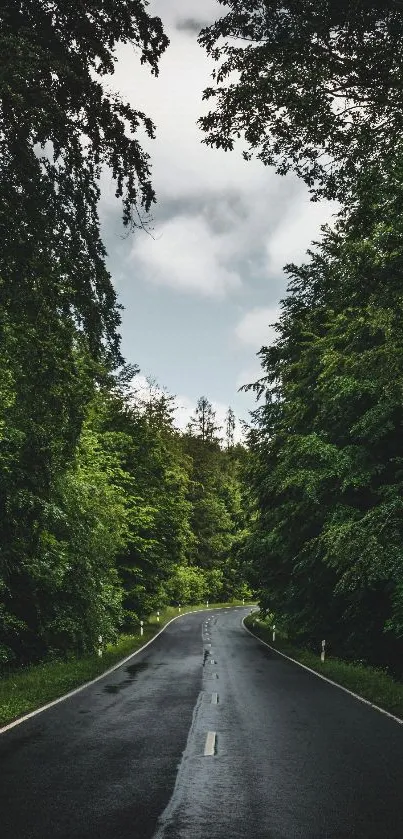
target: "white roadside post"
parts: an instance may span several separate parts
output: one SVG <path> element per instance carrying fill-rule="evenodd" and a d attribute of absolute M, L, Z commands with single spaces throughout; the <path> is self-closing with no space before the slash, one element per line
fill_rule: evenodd
<path fill-rule="evenodd" d="M 207 599 L 206 604 L 207 608 L 209 606 L 209 602 Z"/>
<path fill-rule="evenodd" d="M 324 662 L 325 660 L 325 649 L 326 641 L 324 640 L 322 640 L 322 645 L 321 658 L 321 662 Z"/>
<path fill-rule="evenodd" d="M 242 599 L 242 603 L 244 606 L 244 602 L 245 602 L 243 597 Z"/>
<path fill-rule="evenodd" d="M 142 619 L 140 622 L 140 635 L 143 636 L 143 623 L 144 623 Z"/>
<path fill-rule="evenodd" d="M 178 607 L 179 614 L 181 611 L 181 605 L 179 602 Z"/>
<path fill-rule="evenodd" d="M 159 624 L 160 620 L 160 611 L 157 611 L 157 621 Z"/>
<path fill-rule="evenodd" d="M 103 636 L 99 634 L 98 639 L 99 644 L 98 651 L 98 656 L 101 657 L 102 657 L 102 646 Z"/>
<path fill-rule="evenodd" d="M 276 626 L 277 625 L 273 624 L 273 632 L 272 639 L 274 643 L 276 636 Z"/>

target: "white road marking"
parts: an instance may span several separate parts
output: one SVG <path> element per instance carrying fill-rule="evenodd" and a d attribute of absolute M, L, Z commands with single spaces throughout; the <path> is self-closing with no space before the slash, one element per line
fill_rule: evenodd
<path fill-rule="evenodd" d="M 214 692 L 211 696 L 211 704 L 218 704 L 218 693 Z"/>
<path fill-rule="evenodd" d="M 392 719 L 402 726 L 403 720 L 352 691 L 340 684 L 330 679 L 278 650 L 259 638 L 246 627 L 244 623 L 244 619 L 242 619 L 242 626 L 253 638 L 269 648 L 277 654 L 296 664 L 324 681 L 338 688 L 363 703 L 371 707 L 386 716 Z"/>
<path fill-rule="evenodd" d="M 216 732 L 210 731 L 207 733 L 204 751 L 204 756 L 214 756 L 215 752 Z"/>

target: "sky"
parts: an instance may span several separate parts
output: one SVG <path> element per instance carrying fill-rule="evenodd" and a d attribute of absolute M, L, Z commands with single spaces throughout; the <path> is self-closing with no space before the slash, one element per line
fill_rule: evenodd
<path fill-rule="evenodd" d="M 151 141 L 139 134 L 140 141 L 151 156 L 153 185 L 157 195 L 149 233 L 139 230 L 128 235 L 121 224 L 121 207 L 114 197 L 114 185 L 105 174 L 100 211 L 103 237 L 108 251 L 108 266 L 124 310 L 121 330 L 123 354 L 128 362 L 139 364 L 142 377 L 152 376 L 178 400 L 177 425 L 184 428 L 200 396 L 208 396 L 222 422 L 229 404 L 240 419 L 247 420 L 255 402 L 252 393 L 239 392 L 239 387 L 260 377 L 260 365 L 256 354 L 262 344 L 270 344 L 276 336 L 271 324 L 277 319 L 280 299 L 285 295 L 287 282 L 282 267 L 289 262 L 301 263 L 312 240 L 320 238 L 320 225 L 330 222 L 336 206 L 326 202 L 311 203 L 306 186 L 293 175 L 279 176 L 258 161 L 244 162 L 240 148 L 228 153 L 202 146 L 203 134 L 195 122 L 206 110 L 201 91 L 211 83 L 212 63 L 196 42 L 201 27 L 222 15 L 224 7 L 212 0 L 150 0 L 149 12 L 160 16 L 171 43 L 160 62 L 160 75 L 156 78 L 140 63 L 138 54 L 128 45 L 118 46 L 115 74 L 106 83 L 137 109 L 144 111 L 156 124 L 156 139 Z"/>

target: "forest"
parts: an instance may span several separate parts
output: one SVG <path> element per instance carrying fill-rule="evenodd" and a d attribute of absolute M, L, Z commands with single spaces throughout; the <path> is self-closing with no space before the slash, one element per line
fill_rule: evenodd
<path fill-rule="evenodd" d="M 69 2 L 62 0 L 5 0 L 0 8 L 3 72 L 0 78 L 1 251 L 0 256 L 0 664 L 7 668 L 71 653 L 81 655 L 95 649 L 99 633 L 109 642 L 163 604 L 224 600 L 256 593 L 263 612 L 272 613 L 292 638 L 313 648 L 325 636 L 336 655 L 386 666 L 403 676 L 403 149 L 403 13 L 396 1 L 220 0 L 224 15 L 201 31 L 198 41 L 216 63 L 213 86 L 203 92 L 213 109 L 199 120 L 201 140 L 209 146 L 256 158 L 282 175 L 293 172 L 305 182 L 315 202 L 327 197 L 338 202 L 338 216 L 311 247 L 303 265 L 287 264 L 288 288 L 276 327 L 277 341 L 260 349 L 261 377 L 249 386 L 258 399 L 242 443 L 236 442 L 234 413 L 229 407 L 224 429 L 219 427 L 210 400 L 202 395 L 187 430 L 180 433 L 174 424 L 175 398 L 151 383 L 146 396 L 137 388 L 138 367 L 126 363 L 120 348 L 120 306 L 107 266 L 99 219 L 100 175 L 106 167 L 114 179 L 125 227 L 136 234 L 156 200 L 151 180 L 151 162 L 136 134 L 155 135 L 153 120 L 106 90 L 101 78 L 113 70 L 116 44 L 130 43 L 154 76 L 168 44 L 162 21 L 149 13 L 144 0 Z"/>
<path fill-rule="evenodd" d="M 282 174 L 292 171 L 306 182 L 313 200 L 336 199 L 340 208 L 334 225 L 322 228 L 321 240 L 312 244 L 303 265 L 285 265 L 289 283 L 276 328 L 277 341 L 260 349 L 261 378 L 250 386 L 258 400 L 249 431 L 247 476 L 254 512 L 243 549 L 253 587 L 259 590 L 262 609 L 276 617 L 291 638 L 316 650 L 324 637 L 331 654 L 384 666 L 403 676 L 403 296 L 403 167 L 402 144 L 403 94 L 403 10 L 400 2 L 311 2 L 227 0 L 226 14 L 198 38 L 219 65 L 215 73 L 216 86 L 206 89 L 204 97 L 216 107 L 200 120 L 207 145 L 232 150 L 242 136 L 247 143 L 246 158 L 256 157 Z"/>
<path fill-rule="evenodd" d="M 168 44 L 160 19 L 149 16 L 142 2 L 108 3 L 97 4 L 30 2 L 1 4 L 2 55 L 7 57 L 7 73 L 1 81 L 1 163 L 2 175 L 0 283 L 0 533 L 0 662 L 4 669 L 67 654 L 83 655 L 96 649 L 100 634 L 105 644 L 117 639 L 119 631 L 130 632 L 148 613 L 169 603 L 228 600 L 247 591 L 239 569 L 236 549 L 245 525 L 240 471 L 246 450 L 234 442 L 235 416 L 229 408 L 225 429 L 219 429 L 210 401 L 202 396 L 187 431 L 180 433 L 173 424 L 175 399 L 151 383 L 145 395 L 137 385 L 138 367 L 126 364 L 120 352 L 120 309 L 106 264 L 98 217 L 99 177 L 103 165 L 112 171 L 123 206 L 123 221 L 129 230 L 139 225 L 155 199 L 150 180 L 150 162 L 135 137 L 140 122 L 151 136 L 155 130 L 149 118 L 103 91 L 101 76 L 113 68 L 113 49 L 117 41 L 131 41 L 153 73 L 158 73 L 158 59 Z"/>

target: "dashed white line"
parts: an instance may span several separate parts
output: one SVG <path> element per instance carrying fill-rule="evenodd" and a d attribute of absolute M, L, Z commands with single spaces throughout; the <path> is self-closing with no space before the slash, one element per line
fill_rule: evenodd
<path fill-rule="evenodd" d="M 218 704 L 218 693 L 214 692 L 213 692 L 211 696 L 211 704 Z"/>
<path fill-rule="evenodd" d="M 204 756 L 214 756 L 215 754 L 216 736 L 216 732 L 210 730 L 207 734 L 206 739 L 204 751 Z"/>

